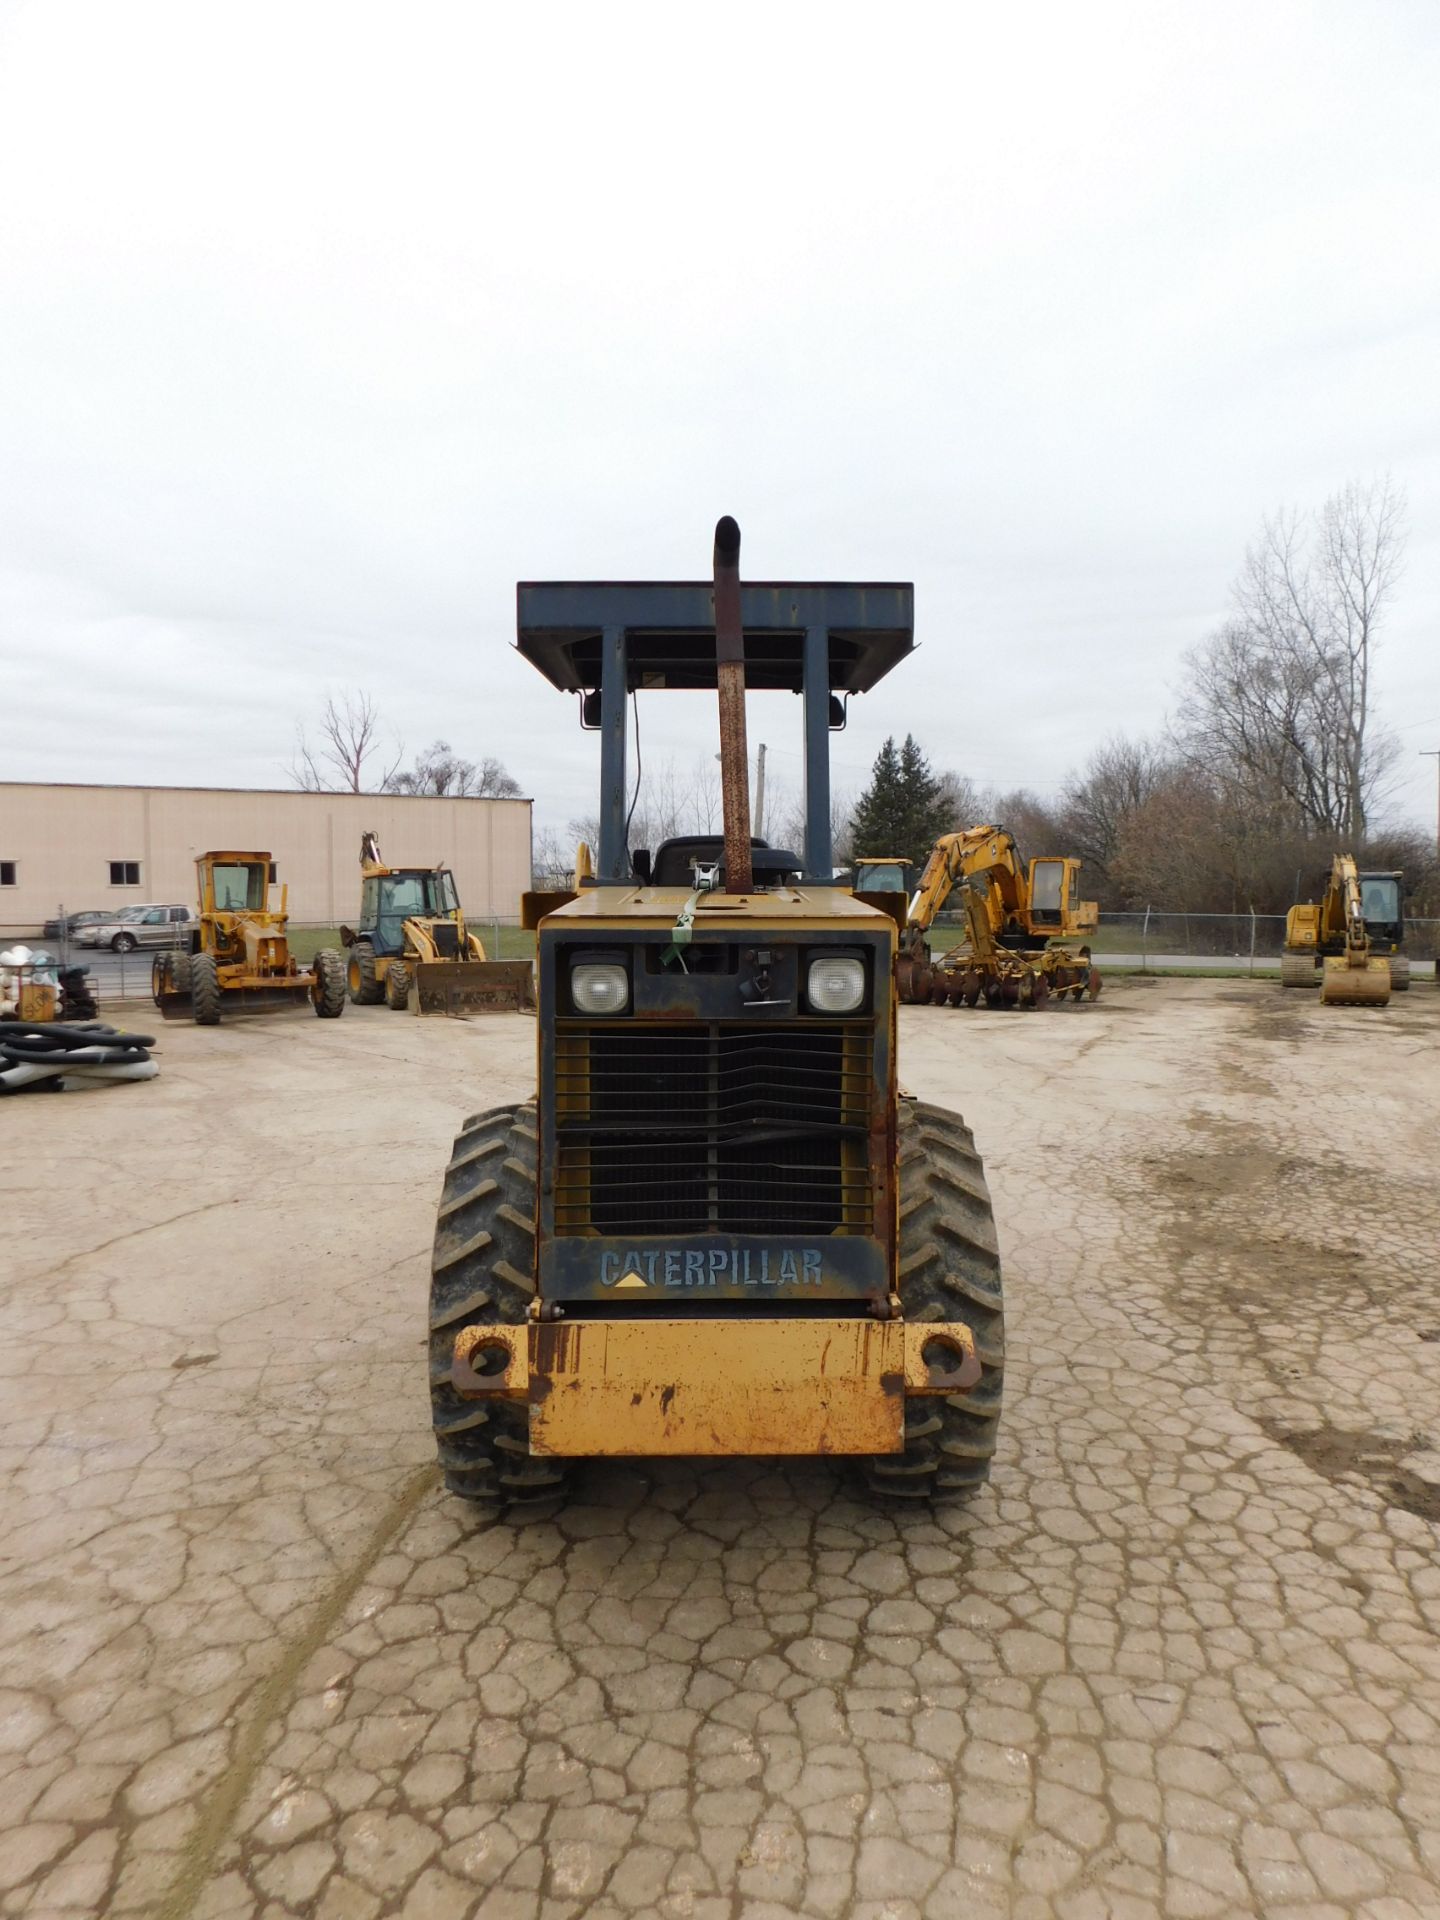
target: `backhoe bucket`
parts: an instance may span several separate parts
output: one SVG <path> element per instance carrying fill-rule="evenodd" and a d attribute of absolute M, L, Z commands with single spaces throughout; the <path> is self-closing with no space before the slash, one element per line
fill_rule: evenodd
<path fill-rule="evenodd" d="M 422 962 L 413 967 L 417 1009 L 419 1013 L 455 1016 L 504 1011 L 534 1011 L 534 969 L 531 961 L 437 961 Z"/>
<path fill-rule="evenodd" d="M 1362 962 L 1352 964 L 1343 956 L 1325 957 L 1320 997 L 1322 1005 L 1387 1005 L 1391 990 L 1391 976 L 1388 958 L 1373 955 Z"/>

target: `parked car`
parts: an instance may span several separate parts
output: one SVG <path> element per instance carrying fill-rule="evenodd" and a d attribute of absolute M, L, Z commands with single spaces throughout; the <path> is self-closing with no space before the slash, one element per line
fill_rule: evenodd
<path fill-rule="evenodd" d="M 86 910 L 62 916 L 57 916 L 45 921 L 42 936 L 48 940 L 62 940 L 68 935 L 74 937 L 85 928 L 116 916 L 103 910 Z"/>
<path fill-rule="evenodd" d="M 190 907 L 181 905 L 133 906 L 118 914 L 101 918 L 82 929 L 76 936 L 76 945 L 88 947 L 108 947 L 117 953 L 132 951 L 141 946 L 170 947 L 185 944 L 197 918 Z"/>

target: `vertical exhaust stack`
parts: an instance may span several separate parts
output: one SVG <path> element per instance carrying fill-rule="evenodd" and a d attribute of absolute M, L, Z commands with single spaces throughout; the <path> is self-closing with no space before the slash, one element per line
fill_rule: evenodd
<path fill-rule="evenodd" d="M 753 890 L 747 732 L 746 725 L 744 647 L 739 578 L 740 528 L 728 514 L 717 521 L 714 545 L 714 604 L 721 752 L 721 769 L 726 892 L 743 895 Z"/>

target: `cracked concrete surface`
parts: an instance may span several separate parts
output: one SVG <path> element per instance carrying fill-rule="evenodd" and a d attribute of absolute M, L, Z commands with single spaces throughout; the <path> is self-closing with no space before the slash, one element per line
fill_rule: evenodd
<path fill-rule="evenodd" d="M 162 1078 L 145 1086 L 4 1104 L 0 1449 L 0 1914 L 563 1920 L 562 1916 L 857 1916 L 1415 1916 L 1440 1913 L 1440 1207 L 1433 1181 L 1440 1001 L 1419 989 L 1381 1015 L 1232 983 L 1178 982 L 1110 988 L 1098 1004 L 1032 1015 L 905 1009 L 901 1074 L 917 1094 L 964 1108 L 987 1160 L 1008 1267 L 1009 1399 L 994 1482 L 970 1507 L 889 1518 L 829 1465 L 746 1463 L 590 1466 L 569 1509 L 523 1528 L 489 1523 L 436 1491 L 424 1396 L 421 1321 L 432 1211 L 449 1139 L 462 1114 L 531 1087 L 534 1027 L 517 1016 L 453 1025 L 352 1008 L 338 1027 L 290 1016 L 162 1034 Z"/>

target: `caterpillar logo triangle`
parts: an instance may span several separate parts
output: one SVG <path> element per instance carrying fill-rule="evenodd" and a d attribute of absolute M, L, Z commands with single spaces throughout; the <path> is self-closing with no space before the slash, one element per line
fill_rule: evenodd
<path fill-rule="evenodd" d="M 615 1284 L 616 1290 L 631 1289 L 645 1289 L 647 1284 L 633 1269 L 626 1272 Z"/>

